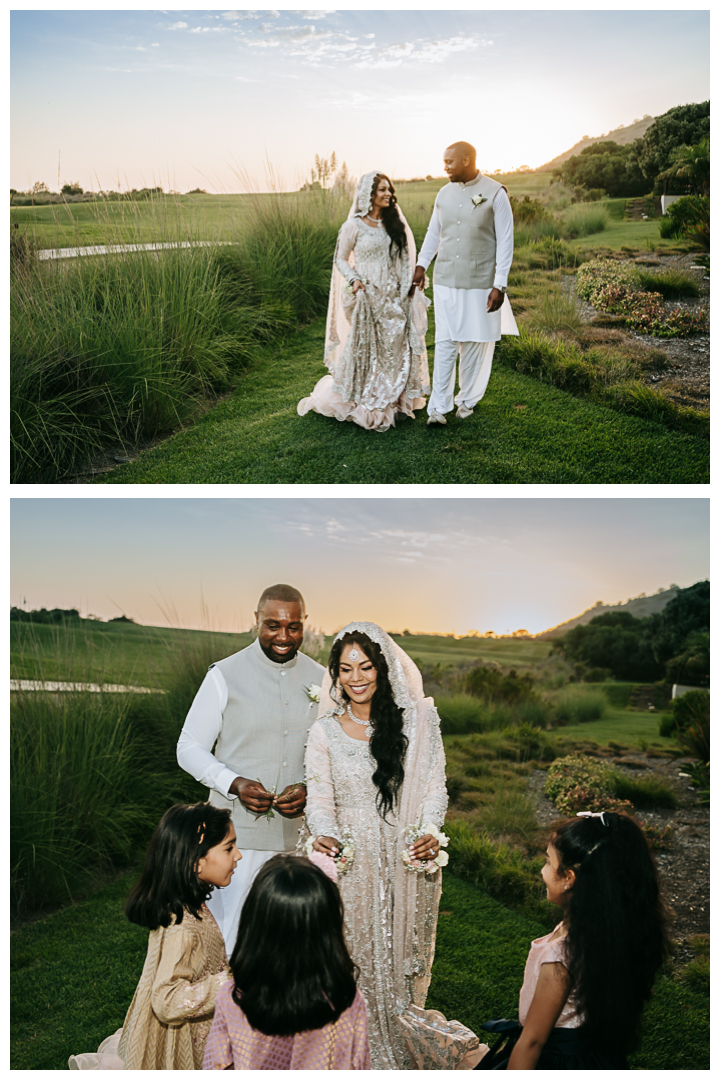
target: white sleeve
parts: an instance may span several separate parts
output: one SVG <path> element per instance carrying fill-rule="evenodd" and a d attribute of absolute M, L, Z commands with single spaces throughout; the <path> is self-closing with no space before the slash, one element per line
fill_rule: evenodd
<path fill-rule="evenodd" d="M 429 780 L 427 793 L 424 805 L 423 815 L 425 819 L 430 821 L 442 829 L 448 805 L 448 798 L 446 784 L 446 763 L 443 740 L 439 737 L 439 744 L 432 772 Z M 439 718 L 435 721 L 439 723 Z"/>
<path fill-rule="evenodd" d="M 197 693 L 188 713 L 179 738 L 177 748 L 177 758 L 179 765 L 199 782 L 233 800 L 236 795 L 229 794 L 229 787 L 237 775 L 236 771 L 228 768 L 213 755 L 212 749 L 220 733 L 223 720 L 223 712 L 228 700 L 227 685 L 219 669 L 213 666 L 207 674 Z"/>
<path fill-rule="evenodd" d="M 351 283 L 360 277 L 353 266 L 351 266 L 348 260 L 357 240 L 358 230 L 355 220 L 344 223 L 340 230 L 336 248 L 335 265 L 338 270 L 345 278 L 347 282 Z"/>
<path fill-rule="evenodd" d="M 513 219 L 511 205 L 507 194 L 503 188 L 496 194 L 493 204 L 496 240 L 496 269 L 493 287 L 498 288 L 506 287 L 513 256 Z"/>
<path fill-rule="evenodd" d="M 439 218 L 436 206 L 434 206 L 433 211 L 422 247 L 417 259 L 417 264 L 427 269 L 437 253 L 439 246 L 440 233 Z"/>
<path fill-rule="evenodd" d="M 315 722 L 309 731 L 305 760 L 307 799 L 305 812 L 308 828 L 313 836 L 329 836 L 341 841 L 336 814 L 332 770 L 326 733 L 319 722 Z"/>

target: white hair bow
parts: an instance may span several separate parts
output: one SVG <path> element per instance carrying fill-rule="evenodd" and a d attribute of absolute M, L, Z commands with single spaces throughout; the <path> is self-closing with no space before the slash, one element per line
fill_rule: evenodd
<path fill-rule="evenodd" d="M 603 825 L 606 826 L 609 824 L 604 819 L 605 812 L 598 812 L 582 811 L 576 813 L 576 816 L 583 817 L 594 818 L 599 817 L 601 820 Z"/>

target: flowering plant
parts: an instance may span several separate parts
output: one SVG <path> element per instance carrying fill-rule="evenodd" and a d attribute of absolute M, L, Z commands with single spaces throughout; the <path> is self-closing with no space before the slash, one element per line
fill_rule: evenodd
<path fill-rule="evenodd" d="M 321 687 L 317 684 L 311 683 L 309 687 L 305 687 L 303 688 L 309 700 L 309 706 L 314 703 L 320 703 Z"/>
<path fill-rule="evenodd" d="M 338 875 L 342 875 L 348 872 L 354 863 L 355 853 L 354 846 L 350 838 L 345 838 L 340 844 L 338 855 L 328 856 L 334 859 Z M 311 835 L 303 846 L 308 859 L 312 857 L 314 850 L 313 845 L 317 837 Z"/>
<path fill-rule="evenodd" d="M 425 825 L 421 819 L 419 824 L 407 826 L 403 832 L 406 846 L 401 855 L 401 859 L 408 870 L 419 873 L 423 872 L 430 873 L 436 873 L 438 869 L 448 864 L 449 860 L 448 854 L 443 850 L 439 850 L 437 855 L 431 860 L 418 860 L 413 858 L 409 850 L 412 845 L 424 835 L 429 834 L 437 839 L 439 848 L 446 848 L 450 840 L 437 826 L 432 823 Z"/>
<path fill-rule="evenodd" d="M 487 201 L 487 197 L 480 195 L 472 197 L 471 201 L 474 207 L 480 206 L 483 202 Z"/>

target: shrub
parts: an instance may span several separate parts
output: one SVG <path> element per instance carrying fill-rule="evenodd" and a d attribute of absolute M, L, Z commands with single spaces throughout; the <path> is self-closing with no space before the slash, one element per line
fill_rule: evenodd
<path fill-rule="evenodd" d="M 578 689 L 569 689 L 557 697 L 555 702 L 557 719 L 562 723 L 582 723 L 599 719 L 604 715 L 607 707 L 607 699 L 601 690 Z"/>
<path fill-rule="evenodd" d="M 613 775 L 614 794 L 619 798 L 627 800 L 639 809 L 651 809 L 656 808 L 677 809 L 677 797 L 673 788 L 659 777 L 651 776 L 636 778 L 616 771 Z"/>
<path fill-rule="evenodd" d="M 652 824 L 642 822 L 641 827 L 651 849 L 656 850 L 668 850 L 672 848 L 673 829 L 669 824 L 662 828 Z"/>
<path fill-rule="evenodd" d="M 683 236 L 690 240 L 697 242 L 703 251 L 709 252 L 710 234 L 710 206 L 708 197 L 691 195 L 679 199 L 668 206 L 667 215 L 661 222 L 660 228 L 661 236 L 668 238 L 675 238 Z"/>
<path fill-rule="evenodd" d="M 638 269 L 636 273 L 641 288 L 660 294 L 665 298 L 696 297 L 700 296 L 700 290 L 696 280 L 690 275 L 677 270 L 670 269 L 655 272 Z"/>
<path fill-rule="evenodd" d="M 671 730 L 676 731 L 681 731 L 699 722 L 709 722 L 710 712 L 710 694 L 708 690 L 697 689 L 688 691 L 680 696 L 672 699 L 671 706 L 673 726 Z"/>
<path fill-rule="evenodd" d="M 581 810 L 587 810 L 597 812 L 605 810 L 633 810 L 630 801 L 613 798 L 614 782 L 613 772 L 606 765 L 580 754 L 571 754 L 553 762 L 549 768 L 543 792 L 557 807 L 560 811 L 571 814 Z"/>
<path fill-rule="evenodd" d="M 626 325 L 639 332 L 661 337 L 676 337 L 707 330 L 707 317 L 703 312 L 696 314 L 680 309 L 665 309 L 663 296 L 658 292 L 646 292 L 642 290 L 643 281 L 652 281 L 652 275 L 646 275 L 642 279 L 639 271 L 628 264 L 605 259 L 596 259 L 580 266 L 577 275 L 577 294 L 599 310 L 624 317 Z"/>
<path fill-rule="evenodd" d="M 489 701 L 496 702 L 513 703 L 523 700 L 531 699 L 534 695 L 534 680 L 527 672 L 519 676 L 514 668 L 506 675 L 494 667 L 477 666 L 471 669 L 465 677 L 465 689 L 468 694 Z"/>
<path fill-rule="evenodd" d="M 542 859 L 529 858 L 524 851 L 510 846 L 483 833 L 475 833 L 466 822 L 449 820 L 443 827 L 450 840 L 449 850 L 453 873 L 466 878 L 479 886 L 491 896 L 508 906 L 520 907 L 528 914 L 546 916 L 547 910 L 541 876 Z"/>
<path fill-rule="evenodd" d="M 479 732 L 483 730 L 484 708 L 478 698 L 468 694 L 456 694 L 452 695 L 437 695 L 436 704 L 441 721 L 441 727 L 443 734 L 464 734 L 472 732 Z"/>
<path fill-rule="evenodd" d="M 570 237 L 577 237 L 590 235 L 606 230 L 608 223 L 608 214 L 602 207 L 584 208 L 579 207 L 567 212 L 565 216 L 566 235 Z"/>

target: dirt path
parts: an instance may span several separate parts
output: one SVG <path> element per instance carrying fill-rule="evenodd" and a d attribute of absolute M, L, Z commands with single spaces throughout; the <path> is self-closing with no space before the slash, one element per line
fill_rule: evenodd
<path fill-rule="evenodd" d="M 710 933 L 710 876 L 709 869 L 710 817 L 709 808 L 700 806 L 696 790 L 681 774 L 692 759 L 657 757 L 639 752 L 618 753 L 607 751 L 599 755 L 620 770 L 634 776 L 654 774 L 670 784 L 677 794 L 678 806 L 676 810 L 637 811 L 638 820 L 657 826 L 661 830 L 670 825 L 673 831 L 672 846 L 669 850 L 659 850 L 655 852 L 667 900 L 676 915 L 671 934 L 677 945 L 672 966 L 680 967 L 688 963 L 695 954 L 688 941 L 695 935 Z M 537 821 L 545 829 L 560 816 L 556 808 L 542 793 L 546 772 L 533 769 L 529 782 L 528 794 L 537 801 Z"/>

